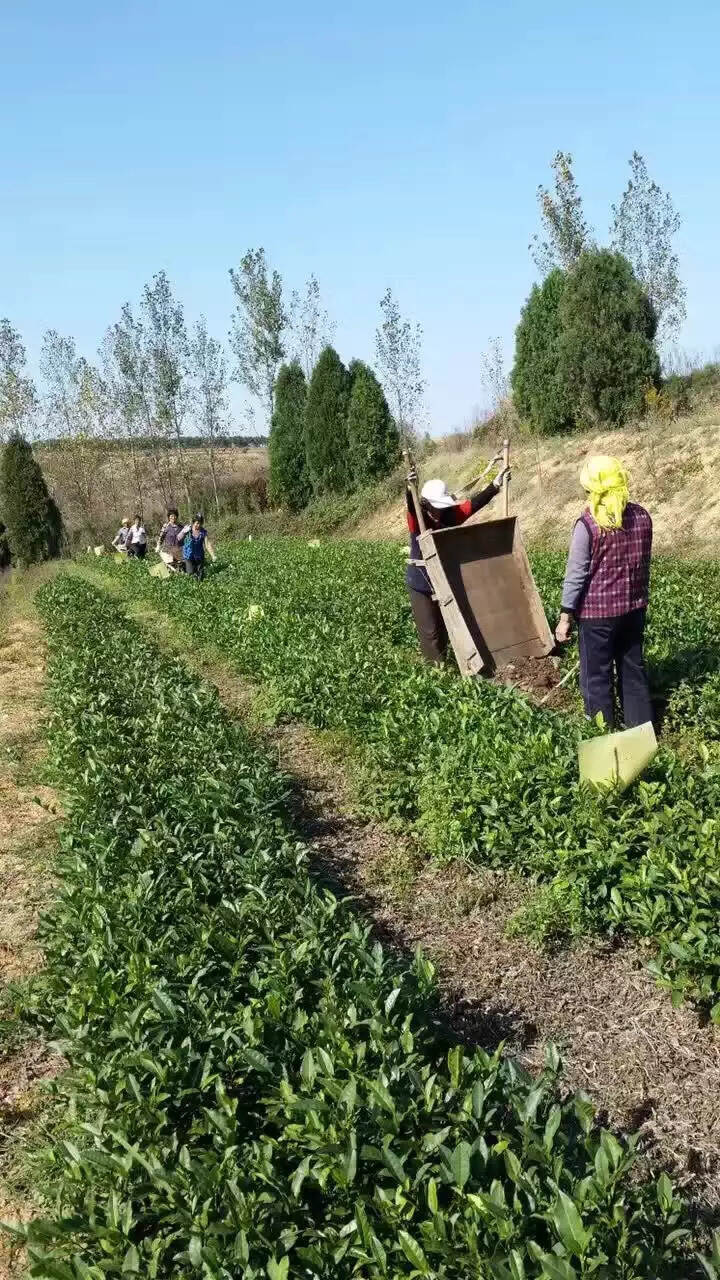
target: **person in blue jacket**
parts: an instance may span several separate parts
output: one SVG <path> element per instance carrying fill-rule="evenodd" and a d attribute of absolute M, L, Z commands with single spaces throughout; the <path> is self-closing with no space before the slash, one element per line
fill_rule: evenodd
<path fill-rule="evenodd" d="M 206 551 L 212 561 L 216 561 L 216 555 L 204 524 L 204 517 L 202 513 L 198 513 L 190 525 L 185 525 L 178 535 L 177 540 L 182 547 L 182 557 L 185 572 L 201 581 L 204 574 Z"/>

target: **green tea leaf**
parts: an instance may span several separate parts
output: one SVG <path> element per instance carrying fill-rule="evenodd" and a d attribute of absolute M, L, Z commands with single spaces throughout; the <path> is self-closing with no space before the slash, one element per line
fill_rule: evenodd
<path fill-rule="evenodd" d="M 355 1180 L 357 1169 L 357 1141 L 355 1131 L 352 1131 L 349 1137 L 346 1151 L 343 1163 L 343 1170 L 347 1183 L 350 1184 Z"/>
<path fill-rule="evenodd" d="M 406 1176 L 402 1160 L 389 1148 L 384 1148 L 381 1153 L 383 1162 L 388 1170 L 392 1173 L 399 1183 L 404 1183 Z"/>
<path fill-rule="evenodd" d="M 547 1277 L 547 1280 L 578 1280 L 577 1273 L 573 1267 L 564 1259 L 552 1254 L 544 1254 L 542 1258 L 542 1277 Z"/>
<path fill-rule="evenodd" d="M 314 1057 L 312 1050 L 308 1047 L 303 1057 L 301 1067 L 301 1077 L 305 1085 L 310 1088 L 313 1086 L 317 1073 Z"/>
<path fill-rule="evenodd" d="M 663 1212 L 667 1214 L 671 1211 L 673 1203 L 673 1191 L 672 1184 L 666 1173 L 662 1173 L 659 1178 L 656 1184 L 656 1192 L 658 1204 Z"/>
<path fill-rule="evenodd" d="M 455 1148 L 450 1157 L 450 1167 L 455 1185 L 461 1189 L 465 1187 L 470 1175 L 471 1148 L 467 1142 L 461 1142 Z"/>
<path fill-rule="evenodd" d="M 527 1096 L 521 1110 L 521 1115 L 522 1119 L 531 1124 L 535 1119 L 538 1107 L 545 1093 L 544 1086 L 538 1086 L 528 1092 Z"/>
<path fill-rule="evenodd" d="M 124 1256 L 122 1264 L 122 1274 L 137 1274 L 140 1270 L 140 1259 L 138 1251 L 134 1245 L 130 1245 Z"/>
<path fill-rule="evenodd" d="M 398 1232 L 398 1240 L 405 1255 L 415 1269 L 422 1275 L 430 1275 L 430 1269 L 424 1253 L 421 1247 L 405 1229 Z"/>
<path fill-rule="evenodd" d="M 549 1215 L 561 1241 L 569 1252 L 578 1256 L 582 1256 L 588 1247 L 589 1236 L 584 1227 L 579 1213 L 574 1203 L 564 1192 L 560 1192 L 557 1200 Z"/>

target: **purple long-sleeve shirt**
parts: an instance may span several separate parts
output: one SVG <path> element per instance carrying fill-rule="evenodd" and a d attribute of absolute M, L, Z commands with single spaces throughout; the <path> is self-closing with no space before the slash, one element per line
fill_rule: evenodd
<path fill-rule="evenodd" d="M 561 607 L 564 612 L 575 613 L 587 584 L 590 570 L 592 546 L 591 534 L 585 522 L 580 518 L 573 527 L 562 592 Z"/>

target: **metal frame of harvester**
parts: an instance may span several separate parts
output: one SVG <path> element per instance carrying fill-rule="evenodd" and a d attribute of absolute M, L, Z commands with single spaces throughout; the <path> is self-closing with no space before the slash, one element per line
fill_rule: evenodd
<path fill-rule="evenodd" d="M 503 517 L 496 519 L 476 521 L 475 516 L 458 527 L 431 531 L 426 526 L 416 484 L 409 485 L 420 533 L 419 540 L 424 565 L 442 614 L 461 674 L 465 676 L 488 675 L 518 658 L 546 656 L 553 650 L 554 642 L 523 544 L 517 517 L 509 515 L 509 490 L 506 476 L 503 493 Z M 505 467 L 509 465 L 509 443 L 506 439 L 502 448 Z"/>

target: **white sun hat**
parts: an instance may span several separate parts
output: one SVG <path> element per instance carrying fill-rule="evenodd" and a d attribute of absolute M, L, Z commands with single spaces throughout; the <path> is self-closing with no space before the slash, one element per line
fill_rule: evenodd
<path fill-rule="evenodd" d="M 452 494 L 448 492 L 446 484 L 443 480 L 436 478 L 427 481 L 423 486 L 421 492 L 421 497 L 431 505 L 437 509 L 444 509 L 455 505 L 455 500 Z"/>

